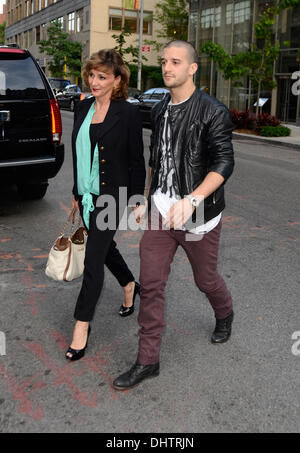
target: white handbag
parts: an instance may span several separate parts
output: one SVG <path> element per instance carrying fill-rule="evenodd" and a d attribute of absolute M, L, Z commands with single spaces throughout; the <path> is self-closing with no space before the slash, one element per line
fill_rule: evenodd
<path fill-rule="evenodd" d="M 83 275 L 86 242 L 87 238 L 87 232 L 84 227 L 79 227 L 82 218 L 79 216 L 78 226 L 75 232 L 73 234 L 76 212 L 76 211 L 72 210 L 60 235 L 56 240 L 50 250 L 45 272 L 47 276 L 57 281 L 70 281 Z M 71 220 L 72 224 L 71 232 L 68 237 L 64 236 L 65 231 Z"/>

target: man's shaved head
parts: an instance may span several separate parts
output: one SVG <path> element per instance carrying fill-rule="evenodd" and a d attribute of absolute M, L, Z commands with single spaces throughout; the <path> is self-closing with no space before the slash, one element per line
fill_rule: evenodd
<path fill-rule="evenodd" d="M 190 61 L 190 63 L 194 63 L 198 64 L 199 60 L 198 54 L 196 50 L 192 44 L 188 42 L 181 40 L 173 40 L 166 44 L 163 48 L 164 49 L 172 47 L 186 48 L 188 56 Z"/>

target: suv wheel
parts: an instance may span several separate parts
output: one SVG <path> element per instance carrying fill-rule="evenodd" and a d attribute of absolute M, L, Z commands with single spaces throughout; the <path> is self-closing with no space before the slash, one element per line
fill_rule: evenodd
<path fill-rule="evenodd" d="M 48 185 L 48 183 L 43 182 L 39 182 L 37 183 L 31 183 L 33 184 L 27 183 L 21 183 L 17 184 L 18 192 L 22 200 L 29 200 L 40 199 L 44 197 L 46 193 Z"/>
<path fill-rule="evenodd" d="M 71 100 L 70 105 L 70 109 L 73 113 L 75 108 L 75 104 L 74 100 Z"/>

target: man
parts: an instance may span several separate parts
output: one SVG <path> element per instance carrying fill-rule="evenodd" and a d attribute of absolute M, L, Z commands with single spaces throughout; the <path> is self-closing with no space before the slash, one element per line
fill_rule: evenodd
<path fill-rule="evenodd" d="M 170 265 L 179 244 L 183 247 L 192 266 L 195 282 L 199 289 L 205 293 L 214 311 L 216 319 L 216 326 L 210 341 L 215 344 L 224 343 L 230 338 L 233 315 L 231 295 L 223 279 L 217 272 L 218 247 L 221 229 L 221 215 L 225 206 L 224 197 L 224 184 L 231 174 L 234 166 L 233 152 L 231 140 L 233 127 L 228 109 L 222 103 L 195 87 L 193 77 L 197 70 L 197 53 L 192 45 L 183 41 L 172 41 L 165 46 L 162 59 L 162 71 L 165 84 L 170 90 L 170 96 L 153 108 L 152 115 L 151 157 L 149 162 L 151 182 L 149 194 L 152 200 L 152 207 L 149 217 L 148 227 L 143 236 L 140 246 L 140 266 L 141 300 L 138 320 L 141 327 L 139 333 L 139 348 L 137 360 L 131 369 L 117 378 L 112 385 L 118 390 L 126 390 L 136 385 L 146 378 L 157 376 L 159 372 L 159 355 L 162 330 L 165 326 L 164 315 L 164 291 L 170 270 Z M 192 220 L 195 209 L 204 201 L 204 222 L 191 228 L 184 227 Z M 155 229 L 154 224 L 160 227 Z"/>

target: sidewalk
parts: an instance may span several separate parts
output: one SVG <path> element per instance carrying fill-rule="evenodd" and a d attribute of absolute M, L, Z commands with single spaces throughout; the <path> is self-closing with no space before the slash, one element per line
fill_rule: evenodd
<path fill-rule="evenodd" d="M 300 127 L 295 125 L 287 124 L 283 124 L 291 129 L 291 135 L 287 137 L 265 137 L 248 134 L 242 133 L 233 132 L 233 139 L 240 140 L 246 140 L 259 141 L 279 146 L 284 146 L 293 148 L 300 151 Z"/>

